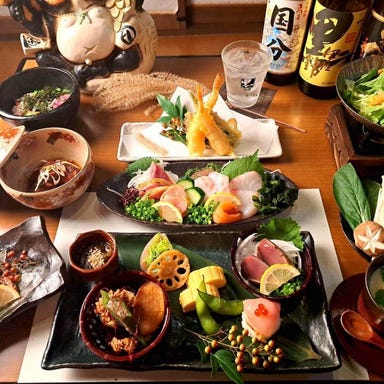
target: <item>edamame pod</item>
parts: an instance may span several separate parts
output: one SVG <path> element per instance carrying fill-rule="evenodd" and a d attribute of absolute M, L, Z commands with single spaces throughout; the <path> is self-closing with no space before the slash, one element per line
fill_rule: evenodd
<path fill-rule="evenodd" d="M 209 335 L 216 333 L 219 329 L 219 325 L 216 321 L 211 314 L 208 306 L 198 294 L 196 300 L 196 310 L 198 318 L 203 329 L 205 333 Z M 201 280 L 198 290 L 202 292 L 206 292 L 206 289 L 204 280 Z"/>
<path fill-rule="evenodd" d="M 243 300 L 227 300 L 221 297 L 217 297 L 209 294 L 203 291 L 198 289 L 198 297 L 200 297 L 209 308 L 209 309 L 218 314 L 223 315 L 235 316 L 241 314 L 243 310 Z"/>

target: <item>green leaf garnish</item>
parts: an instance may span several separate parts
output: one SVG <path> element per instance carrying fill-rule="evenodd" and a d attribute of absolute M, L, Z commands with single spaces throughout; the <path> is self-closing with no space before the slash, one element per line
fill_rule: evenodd
<path fill-rule="evenodd" d="M 243 384 L 243 380 L 239 372 L 237 371 L 236 366 L 233 360 L 233 353 L 227 350 L 221 349 L 211 355 L 211 360 L 215 359 L 220 367 L 229 379 L 231 379 L 234 383 L 239 384 Z"/>
<path fill-rule="evenodd" d="M 127 303 L 120 299 L 115 297 L 111 297 L 108 292 L 104 290 L 100 290 L 103 305 L 104 305 L 107 310 L 117 322 L 129 332 L 133 334 L 136 332 L 137 322 L 133 311 L 127 304 Z"/>
<path fill-rule="evenodd" d="M 276 341 L 280 347 L 282 347 L 284 351 L 284 357 L 289 360 L 297 362 L 300 362 L 308 360 L 318 360 L 322 357 L 313 350 L 310 339 L 308 337 L 295 322 L 286 322 L 281 328 L 276 336 Z"/>
<path fill-rule="evenodd" d="M 139 170 L 144 171 L 149 168 L 152 162 L 157 163 L 159 163 L 159 160 L 151 157 L 144 157 L 142 158 L 137 160 L 129 164 L 126 170 L 127 174 L 131 177 L 135 176 L 135 175 Z"/>
<path fill-rule="evenodd" d="M 297 248 L 303 250 L 304 246 L 304 242 L 301 233 L 301 229 L 299 225 L 296 221 L 289 217 L 287 218 L 273 218 L 267 223 L 261 224 L 258 230 L 258 238 L 277 239 L 287 241 L 292 241 Z"/>
<path fill-rule="evenodd" d="M 333 193 L 338 206 L 343 216 L 350 226 L 353 231 L 361 222 L 372 220 L 372 215 L 369 202 L 362 183 L 355 169 L 351 163 L 347 163 L 336 172 L 333 179 Z"/>
<path fill-rule="evenodd" d="M 230 162 L 225 165 L 224 166 L 221 171 L 222 174 L 227 176 L 231 179 L 246 172 L 251 171 L 255 171 L 262 175 L 265 173 L 264 168 L 259 160 L 258 155 L 258 150 L 253 155 L 242 157 L 237 158 Z"/>

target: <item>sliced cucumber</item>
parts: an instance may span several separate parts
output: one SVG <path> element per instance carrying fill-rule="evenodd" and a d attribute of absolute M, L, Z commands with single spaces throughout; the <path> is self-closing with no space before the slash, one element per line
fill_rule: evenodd
<path fill-rule="evenodd" d="M 194 187 L 194 183 L 193 179 L 189 178 L 183 178 L 178 181 L 177 184 L 181 185 L 186 190 L 191 188 Z"/>
<path fill-rule="evenodd" d="M 203 190 L 201 188 L 197 187 L 193 187 L 185 190 L 187 196 L 189 200 L 193 205 L 197 205 L 201 203 L 203 200 L 205 196 L 205 194 Z"/>

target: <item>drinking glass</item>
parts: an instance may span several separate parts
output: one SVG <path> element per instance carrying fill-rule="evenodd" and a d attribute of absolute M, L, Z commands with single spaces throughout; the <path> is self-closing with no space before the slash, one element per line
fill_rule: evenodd
<path fill-rule="evenodd" d="M 235 107 L 246 108 L 255 105 L 258 99 L 266 75 L 273 58 L 272 53 L 269 48 L 256 41 L 250 40 L 239 40 L 231 43 L 224 47 L 221 54 L 224 69 L 228 101 Z"/>

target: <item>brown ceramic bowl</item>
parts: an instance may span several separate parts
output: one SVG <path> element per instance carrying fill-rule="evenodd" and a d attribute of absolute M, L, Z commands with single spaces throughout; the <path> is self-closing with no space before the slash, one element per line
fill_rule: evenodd
<path fill-rule="evenodd" d="M 79 109 L 80 103 L 80 90 L 78 82 L 75 76 L 68 71 L 64 69 L 49 67 L 37 67 L 28 69 L 18 72 L 5 80 L 0 86 L 0 117 L 12 125 L 17 126 L 23 125 L 30 131 L 46 127 L 58 126 L 70 128 L 73 125 Z M 16 100 L 25 94 L 37 90 L 42 90 L 45 86 L 58 87 L 70 90 L 70 97 L 60 106 L 50 111 L 30 116 L 17 116 L 11 111 L 15 104 Z"/>
<path fill-rule="evenodd" d="M 259 240 L 254 239 L 254 236 L 257 235 L 257 227 L 241 233 L 234 241 L 231 251 L 231 265 L 234 275 L 243 287 L 256 296 L 268 299 L 282 304 L 282 308 L 284 311 L 288 311 L 294 308 L 299 303 L 310 283 L 313 275 L 314 265 L 313 258 L 315 257 L 314 252 L 313 239 L 309 232 L 302 232 L 303 239 L 305 244 L 303 251 L 300 252 L 300 256 L 302 266 L 301 269 L 304 280 L 300 289 L 289 295 L 285 296 L 278 296 L 273 294 L 267 295 L 260 292 L 259 284 L 255 283 L 244 277 L 241 268 L 241 264 L 242 260 L 246 254 L 239 251 L 241 244 L 250 241 L 255 242 Z"/>
<path fill-rule="evenodd" d="M 119 262 L 116 241 L 115 237 L 111 234 L 102 230 L 94 230 L 78 234 L 76 238 L 69 248 L 69 264 L 75 273 L 88 281 L 98 281 L 107 277 L 115 271 L 117 270 Z"/>
<path fill-rule="evenodd" d="M 124 271 L 96 284 L 88 294 L 83 303 L 80 314 L 80 331 L 83 341 L 94 354 L 107 361 L 131 363 L 143 357 L 152 351 L 161 341 L 167 332 L 170 322 L 171 311 L 165 290 L 162 287 L 159 282 L 144 272 L 140 271 Z M 162 288 L 164 294 L 165 314 L 162 322 L 148 341 L 145 347 L 139 347 L 137 351 L 131 354 L 125 353 L 117 353 L 113 351 L 109 344 L 108 332 L 97 316 L 94 312 L 95 303 L 98 299 L 101 289 L 109 289 L 126 288 L 136 293 L 139 287 L 149 281 L 154 282 Z"/>
<path fill-rule="evenodd" d="M 384 275 L 384 254 L 375 258 L 373 258 L 366 270 L 363 288 L 358 300 L 358 310 L 375 329 L 383 334 L 384 332 L 384 307 L 378 304 L 375 298 L 375 292 L 379 289 L 384 290 L 384 281 L 382 276 Z"/>
<path fill-rule="evenodd" d="M 79 198 L 87 189 L 93 179 L 94 169 L 91 148 L 83 136 L 69 129 L 57 127 L 36 130 L 28 133 L 23 136 L 19 144 L 13 153 L 0 169 L 0 184 L 9 195 L 22 204 L 28 207 L 45 210 L 60 208 L 70 204 Z M 64 160 L 77 165 L 80 169 L 77 174 L 65 183 L 46 190 L 34 192 L 34 186 L 37 179 L 36 170 L 43 165 L 42 161 L 53 161 L 55 160 Z"/>

